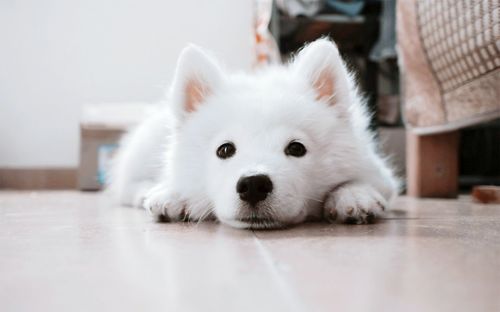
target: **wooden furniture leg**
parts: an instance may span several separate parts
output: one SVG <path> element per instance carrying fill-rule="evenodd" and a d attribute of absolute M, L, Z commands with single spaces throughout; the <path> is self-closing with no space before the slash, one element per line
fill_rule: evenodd
<path fill-rule="evenodd" d="M 458 193 L 458 162 L 459 152 L 459 131 L 419 136 L 407 130 L 407 192 L 409 196 L 420 197 L 456 197 Z"/>

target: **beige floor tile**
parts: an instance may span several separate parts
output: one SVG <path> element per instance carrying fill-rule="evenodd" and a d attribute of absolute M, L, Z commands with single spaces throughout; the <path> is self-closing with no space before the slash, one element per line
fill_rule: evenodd
<path fill-rule="evenodd" d="M 399 199 L 387 217 L 375 225 L 355 226 L 320 224 L 308 224 L 287 230 L 254 232 L 234 229 L 214 223 L 154 224 L 142 210 L 112 207 L 101 194 L 70 192 L 0 192 L 0 311 L 97 311 L 104 310 L 137 311 L 433 311 L 500 311 L 500 206 L 472 204 L 467 199 L 459 201 Z"/>

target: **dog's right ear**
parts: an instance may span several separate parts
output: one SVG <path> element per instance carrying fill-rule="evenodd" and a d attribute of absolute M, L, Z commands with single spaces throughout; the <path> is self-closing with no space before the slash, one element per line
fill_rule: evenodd
<path fill-rule="evenodd" d="M 316 99 L 324 101 L 333 106 L 337 106 L 338 103 L 344 102 L 348 99 L 350 88 L 350 78 L 347 70 L 343 62 L 338 49 L 335 43 L 325 38 L 321 38 L 307 45 L 298 53 L 290 67 L 293 73 L 298 76 L 305 78 L 316 93 Z"/>
<path fill-rule="evenodd" d="M 214 93 L 222 82 L 223 78 L 223 74 L 217 62 L 200 48 L 194 45 L 189 45 L 182 51 L 178 60 L 177 66 L 171 92 L 172 98 L 171 97 L 174 112 L 179 120 L 184 119 L 188 114 L 197 110 L 199 106 L 203 104 L 209 96 Z"/>

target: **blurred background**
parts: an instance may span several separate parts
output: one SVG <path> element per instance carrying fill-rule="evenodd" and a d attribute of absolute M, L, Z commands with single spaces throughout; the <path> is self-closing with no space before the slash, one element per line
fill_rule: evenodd
<path fill-rule="evenodd" d="M 409 175 L 409 192 L 419 196 L 457 196 L 459 188 L 466 191 L 475 185 L 500 184 L 500 109 L 499 96 L 500 38 L 498 6 L 487 1 L 462 1 L 452 2 L 376 0 L 242 0 L 185 1 L 129 0 L 119 1 L 73 0 L 19 1 L 0 1 L 0 188 L 42 189 L 47 188 L 78 188 L 84 190 L 99 190 L 121 133 L 139 121 L 151 105 L 161 99 L 171 79 L 178 54 L 187 43 L 194 43 L 212 51 L 231 71 L 250 71 L 260 66 L 285 61 L 306 43 L 327 35 L 336 41 L 350 68 L 355 71 L 373 116 L 372 128 L 377 133 L 381 149 L 389 154 L 400 176 Z"/>
<path fill-rule="evenodd" d="M 253 4 L 251 0 L 181 1 L 134 0 L 114 1 L 81 0 L 13 1 L 0 1 L 0 168 L 76 168 L 79 163 L 79 125 L 83 105 L 113 102 L 151 102 L 161 99 L 171 78 L 178 54 L 187 43 L 193 42 L 213 51 L 229 68 L 249 70 L 252 58 L 252 20 Z"/>

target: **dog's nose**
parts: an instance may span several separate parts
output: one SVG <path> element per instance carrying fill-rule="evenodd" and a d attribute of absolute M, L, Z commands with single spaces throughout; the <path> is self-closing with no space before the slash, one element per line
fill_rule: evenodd
<path fill-rule="evenodd" d="M 253 176 L 241 177 L 237 184 L 236 189 L 239 195 L 242 200 L 247 202 L 254 206 L 260 201 L 266 199 L 267 195 L 272 192 L 273 188 L 272 180 L 266 175 L 255 175 Z"/>

